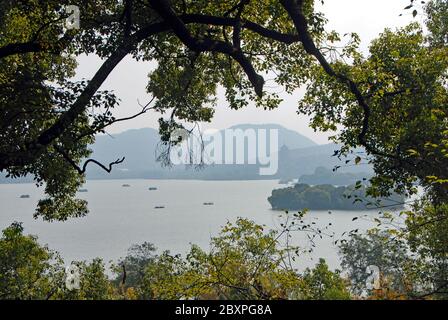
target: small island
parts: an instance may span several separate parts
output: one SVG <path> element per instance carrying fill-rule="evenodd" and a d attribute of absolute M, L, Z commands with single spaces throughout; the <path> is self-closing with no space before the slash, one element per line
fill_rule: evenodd
<path fill-rule="evenodd" d="M 404 196 L 394 194 L 387 198 L 376 199 L 366 196 L 366 185 L 360 185 L 356 186 L 354 185 L 337 187 L 327 184 L 312 186 L 307 184 L 299 183 L 294 186 L 281 189 L 277 189 L 273 190 L 271 195 L 268 200 L 274 210 L 301 210 L 305 209 L 316 210 L 364 210 L 377 207 L 378 201 L 381 206 L 402 207 L 405 200 Z"/>

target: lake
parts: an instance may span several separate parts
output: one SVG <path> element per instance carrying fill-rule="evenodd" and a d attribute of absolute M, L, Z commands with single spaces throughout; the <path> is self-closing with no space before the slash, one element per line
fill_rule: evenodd
<path fill-rule="evenodd" d="M 45 222 L 40 219 L 36 220 L 32 217 L 37 202 L 43 195 L 43 190 L 37 188 L 32 184 L 0 184 L 0 228 L 3 229 L 15 221 L 23 222 L 25 233 L 37 235 L 40 243 L 47 244 L 52 249 L 60 252 L 67 265 L 73 260 L 89 260 L 96 257 L 102 257 L 105 261 L 116 260 L 126 254 L 127 248 L 136 243 L 147 241 L 155 244 L 161 250 L 169 249 L 173 253 L 186 253 L 191 243 L 197 244 L 207 251 L 211 237 L 215 236 L 227 221 L 234 221 L 239 217 L 247 218 L 271 228 L 280 228 L 280 224 L 284 219 L 281 212 L 271 210 L 267 198 L 273 189 L 285 187 L 274 180 L 259 181 L 208 181 L 186 180 L 90 180 L 83 187 L 89 192 L 79 193 L 79 197 L 88 201 L 90 213 L 86 217 L 71 219 L 65 222 Z M 378 215 L 378 211 L 334 211 L 330 214 L 326 211 L 310 211 L 307 219 L 322 227 L 332 224 L 330 232 L 334 232 L 337 239 L 346 231 L 358 228 L 362 231 L 373 226 L 371 218 Z M 337 250 L 328 236 L 316 242 L 316 248 L 312 253 L 302 256 L 296 264 L 299 269 L 314 265 L 320 256 L 325 258 L 332 269 L 339 266 Z M 305 233 L 295 232 L 290 244 L 308 247 L 309 243 Z M 23 194 L 29 194 L 30 198 L 19 198 Z M 213 202 L 213 205 L 204 205 L 204 202 Z M 154 206 L 165 206 L 155 210 Z M 147 190 L 155 186 L 157 190 Z M 360 218 L 352 222 L 353 217 Z M 130 187 L 122 187 L 127 183 Z"/>

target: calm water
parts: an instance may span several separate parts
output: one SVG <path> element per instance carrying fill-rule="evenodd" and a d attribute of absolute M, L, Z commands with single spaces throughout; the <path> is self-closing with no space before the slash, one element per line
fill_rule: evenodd
<path fill-rule="evenodd" d="M 87 193 L 80 193 L 79 197 L 88 200 L 90 212 L 86 217 L 74 219 L 64 222 L 44 222 L 32 218 L 36 203 L 43 194 L 42 189 L 38 189 L 32 184 L 0 184 L 0 228 L 3 229 L 15 221 L 23 222 L 26 233 L 37 235 L 40 242 L 61 253 L 66 262 L 102 257 L 105 261 L 114 260 L 125 255 L 128 247 L 135 243 L 152 242 L 160 249 L 168 249 L 173 253 L 185 253 L 192 242 L 205 249 L 209 249 L 209 241 L 227 221 L 235 221 L 237 217 L 244 217 L 277 229 L 283 220 L 280 212 L 272 211 L 267 199 L 273 189 L 284 187 L 275 181 L 200 181 L 178 180 L 95 180 L 86 182 Z M 331 215 L 326 211 L 311 211 L 308 219 L 323 227 L 332 224 L 331 230 L 338 238 L 343 232 L 358 228 L 362 230 L 372 226 L 370 218 L 378 214 L 374 211 L 333 211 Z M 317 247 L 313 253 L 302 257 L 298 263 L 300 268 L 314 265 L 319 257 L 325 258 L 331 267 L 335 269 L 339 265 L 336 248 L 332 244 L 331 238 L 325 238 L 316 243 Z M 291 244 L 306 247 L 309 245 L 305 233 L 294 233 Z M 25 199 L 19 198 L 21 194 L 29 194 L 31 198 Z M 214 206 L 204 206 L 203 202 L 213 202 Z M 158 187 L 157 191 L 149 191 L 147 187 Z M 154 206 L 165 206 L 165 209 L 155 209 Z M 369 216 L 352 221 L 353 217 Z M 128 188 L 121 185 L 130 184 Z"/>

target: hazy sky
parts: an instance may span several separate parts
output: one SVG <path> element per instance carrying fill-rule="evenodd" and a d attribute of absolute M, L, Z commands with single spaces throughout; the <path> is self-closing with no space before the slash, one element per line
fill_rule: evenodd
<path fill-rule="evenodd" d="M 342 34 L 350 32 L 356 32 L 360 35 L 362 42 L 361 46 L 363 51 L 367 50 L 369 42 L 373 39 L 387 27 L 392 28 L 404 26 L 412 20 L 410 13 L 399 17 L 399 13 L 407 13 L 403 9 L 409 2 L 409 0 L 326 0 L 323 6 L 319 5 L 319 10 L 325 13 L 328 20 L 327 30 L 335 30 Z M 301 94 L 299 89 L 295 94 L 291 95 L 284 94 L 280 97 L 285 99 L 278 109 L 270 111 L 265 111 L 261 109 L 257 109 L 252 105 L 243 110 L 234 111 L 227 107 L 227 103 L 221 93 L 213 121 L 209 124 L 204 124 L 204 128 L 222 129 L 240 123 L 276 123 L 297 131 L 319 143 L 328 143 L 327 136 L 308 127 L 308 117 L 297 115 L 296 110 L 297 101 Z M 137 62 L 127 58 L 118 65 L 101 88 L 115 91 L 122 101 L 120 105 L 115 112 L 115 117 L 124 117 L 137 113 L 141 108 L 137 102 L 146 103 L 151 97 L 144 91 L 147 83 L 147 76 L 153 65 L 147 62 Z M 116 133 L 132 128 L 150 127 L 157 128 L 157 120 L 161 114 L 148 113 L 135 119 L 117 124 L 108 129 L 108 133 Z M 94 56 L 78 58 L 79 63 L 77 79 L 83 78 L 90 79 L 101 64 L 101 60 Z"/>

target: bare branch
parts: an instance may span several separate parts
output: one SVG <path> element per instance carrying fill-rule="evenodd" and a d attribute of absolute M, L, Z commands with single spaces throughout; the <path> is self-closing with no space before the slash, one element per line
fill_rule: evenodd
<path fill-rule="evenodd" d="M 126 117 L 115 119 L 113 119 L 95 127 L 83 133 L 76 138 L 76 140 L 78 140 L 84 137 L 100 132 L 106 128 L 106 127 L 110 126 L 115 123 L 124 121 L 131 120 L 141 115 L 146 113 L 148 111 L 153 109 L 154 108 L 149 105 L 154 101 L 155 97 L 153 97 L 147 104 L 143 105 L 142 105 L 138 102 L 142 109 L 141 111 L 133 115 Z"/>
<path fill-rule="evenodd" d="M 113 165 L 119 164 L 123 162 L 125 159 L 125 157 L 116 160 L 108 164 L 108 167 L 107 167 L 98 161 L 93 159 L 90 159 L 86 160 L 82 167 L 82 168 L 78 166 L 76 162 L 72 159 L 64 149 L 60 147 L 55 145 L 54 147 L 57 152 L 61 154 L 64 159 L 74 168 L 78 171 L 79 174 L 84 174 L 87 168 L 87 166 L 90 162 L 94 163 L 100 167 L 107 172 L 110 173 L 112 170 Z"/>

